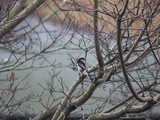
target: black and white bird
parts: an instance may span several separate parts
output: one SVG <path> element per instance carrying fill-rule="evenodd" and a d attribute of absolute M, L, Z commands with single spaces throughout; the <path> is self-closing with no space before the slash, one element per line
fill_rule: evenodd
<path fill-rule="evenodd" d="M 80 76 L 85 75 L 90 79 L 88 73 L 87 74 L 86 68 L 85 59 L 83 58 L 79 58 L 77 61 L 77 65 Z"/>

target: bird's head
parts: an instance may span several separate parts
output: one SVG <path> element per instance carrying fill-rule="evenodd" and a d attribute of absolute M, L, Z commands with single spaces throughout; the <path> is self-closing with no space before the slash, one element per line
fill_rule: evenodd
<path fill-rule="evenodd" d="M 77 63 L 85 63 L 85 59 L 81 57 L 81 59 L 80 57 L 77 61 Z"/>

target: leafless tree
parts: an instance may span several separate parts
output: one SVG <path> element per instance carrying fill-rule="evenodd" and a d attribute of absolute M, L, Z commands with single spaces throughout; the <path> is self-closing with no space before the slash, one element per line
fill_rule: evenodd
<path fill-rule="evenodd" d="M 23 112 L 26 114 L 27 111 L 26 108 L 33 112 L 29 112 L 35 114 L 34 108 L 30 106 L 29 107 L 27 103 L 31 102 L 35 102 L 40 103 L 43 95 L 43 91 L 41 94 L 31 91 L 31 87 L 26 80 L 30 75 L 34 71 L 38 69 L 48 68 L 52 69 L 55 77 L 59 73 L 54 71 L 57 68 L 61 66 L 54 60 L 50 62 L 46 57 L 46 55 L 51 55 L 55 52 L 65 48 L 68 44 L 73 35 L 69 36 L 65 43 L 62 38 L 67 33 L 69 28 L 64 28 L 63 30 L 59 30 L 59 32 L 55 31 L 50 31 L 45 27 L 44 22 L 57 13 L 53 10 L 52 13 L 48 14 L 43 18 L 37 14 L 39 11 L 49 7 L 48 6 L 49 2 L 46 0 L 36 0 L 32 1 L 20 0 L 2 0 L 0 3 L 0 50 L 1 51 L 0 72 L 1 76 L 0 81 L 0 113 L 1 119 L 6 116 L 11 115 L 17 112 Z M 29 19 L 34 16 L 38 18 L 38 22 L 34 23 Z M 29 70 L 31 71 L 26 73 L 22 78 L 22 74 L 19 77 L 20 71 L 24 71 Z M 39 26 L 43 26 L 43 31 L 36 30 Z M 47 34 L 47 37 L 42 37 L 43 33 Z M 27 92 L 26 96 L 19 96 Z M 58 45 L 63 41 L 64 45 Z M 40 62 L 40 64 L 37 63 Z M 58 8 L 57 11 L 58 13 Z"/>
<path fill-rule="evenodd" d="M 95 50 L 95 54 L 97 59 L 97 63 L 87 70 L 91 73 L 96 72 L 94 79 L 94 84 L 91 83 L 89 87 L 87 87 L 84 93 L 75 98 L 72 98 L 72 95 L 77 87 L 81 81 L 81 78 L 78 78 L 68 92 L 58 107 L 51 120 L 61 119 L 69 114 L 70 112 L 79 107 L 89 100 L 99 85 L 108 84 L 113 84 L 113 89 L 110 90 L 110 95 L 105 97 L 102 103 L 102 105 L 97 108 L 95 108 L 95 112 L 87 120 L 98 119 L 96 120 L 105 119 L 112 119 L 117 118 L 125 114 L 130 113 L 138 113 L 149 110 L 153 106 L 158 103 L 159 97 L 159 91 L 157 91 L 159 76 L 158 78 L 159 66 L 159 57 L 158 53 L 159 45 L 159 22 L 158 18 L 159 12 L 159 1 L 141 1 L 143 0 L 135 1 L 124 0 L 116 1 L 103 1 L 94 0 L 94 2 L 89 2 L 84 5 L 79 2 L 75 1 L 64 1 L 70 5 L 70 9 L 61 9 L 64 11 L 71 11 L 88 15 L 87 19 L 91 20 L 92 18 L 93 22 L 84 21 L 88 27 L 90 32 L 93 36 L 92 40 Z M 123 98 L 112 98 L 112 94 L 119 92 Z M 106 109 L 107 102 L 113 105 L 113 107 L 109 109 Z M 107 85 L 105 89 L 108 89 Z M 54 3 L 58 6 L 56 2 Z M 79 24 L 81 23 L 77 20 Z"/>
<path fill-rule="evenodd" d="M 24 5 L 25 1 L 16 0 L 11 3 L 3 2 L 1 4 L 1 15 L 0 38 L 1 51 L 8 53 L 10 57 L 4 61 L 1 62 L 0 73 L 11 72 L 9 78 L 3 80 L 4 82 L 9 81 L 11 85 L 4 91 L 8 90 L 11 94 L 9 99 L 2 93 L 1 98 L 2 108 L 1 113 L 10 111 L 11 113 L 20 108 L 21 103 L 26 102 L 32 99 L 38 99 L 42 106 L 46 108 L 47 111 L 35 117 L 34 120 L 42 120 L 49 117 L 53 120 L 58 120 L 65 119 L 72 112 L 80 108 L 83 109 L 83 105 L 90 100 L 96 101 L 97 106 L 91 109 L 92 113 L 85 119 L 92 120 L 115 119 L 130 113 L 141 113 L 149 110 L 159 103 L 160 98 L 159 83 L 160 58 L 159 49 L 159 41 L 160 25 L 159 18 L 160 6 L 160 1 L 154 0 L 95 0 L 91 1 L 67 0 L 62 1 L 54 0 L 36 0 L 28 5 Z M 50 81 L 46 82 L 47 87 L 40 85 L 44 91 L 48 91 L 47 102 L 47 106 L 41 99 L 43 98 L 43 94 L 39 95 L 31 94 L 20 100 L 17 105 L 14 95 L 19 91 L 22 91 L 27 84 L 20 88 L 19 85 L 24 80 L 20 80 L 19 84 L 14 84 L 16 80 L 15 75 L 17 70 L 36 68 L 50 67 L 57 68 L 56 63 L 49 63 L 48 66 L 36 66 L 36 61 L 41 59 L 42 60 L 47 61 L 45 55 L 54 54 L 55 51 L 64 50 L 82 50 L 86 59 L 86 63 L 91 65 L 88 68 L 88 72 L 91 77 L 89 84 L 84 85 L 87 76 L 78 76 L 74 83 L 68 88 L 65 83 L 67 80 L 58 76 L 54 69 L 50 75 Z M 44 22 L 54 15 L 67 26 L 57 34 L 52 33 L 45 27 Z M 27 17 L 37 14 L 38 11 L 47 7 L 53 12 L 42 18 L 40 16 L 37 25 L 33 26 L 27 21 Z M 48 42 L 44 44 L 40 36 L 40 33 L 35 30 L 41 24 L 52 41 Z M 72 68 L 69 70 L 75 69 L 74 65 L 76 57 L 69 54 L 68 57 L 70 59 Z M 93 65 L 90 64 L 88 59 L 90 54 L 95 57 L 96 61 Z M 32 64 L 25 68 L 20 68 L 21 65 L 27 63 L 27 61 L 32 61 Z M 28 25 L 21 27 L 17 27 L 23 20 Z M 61 88 L 56 89 L 55 81 L 59 82 Z M 69 40 L 64 40 L 66 33 L 69 36 Z M 37 39 L 33 36 L 31 36 L 31 32 L 37 35 Z M 96 91 L 100 91 L 101 95 L 94 94 Z M 9 63 L 13 57 L 16 61 Z M 75 39 L 75 34 L 80 36 Z M 59 94 L 59 96 L 55 98 L 55 94 Z M 68 32 L 72 30 L 72 35 Z M 64 44 L 58 46 L 60 42 Z M 5 102 L 7 98 L 9 101 Z M 16 29 L 16 35 L 14 32 Z M 51 7 L 53 4 L 54 8 Z"/>

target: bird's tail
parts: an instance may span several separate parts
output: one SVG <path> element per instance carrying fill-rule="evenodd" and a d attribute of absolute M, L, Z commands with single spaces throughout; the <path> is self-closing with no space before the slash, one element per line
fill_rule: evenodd
<path fill-rule="evenodd" d="M 89 80 L 92 81 L 92 80 L 89 75 L 87 71 L 85 69 L 83 73 L 85 74 L 83 75 L 86 75 Z"/>

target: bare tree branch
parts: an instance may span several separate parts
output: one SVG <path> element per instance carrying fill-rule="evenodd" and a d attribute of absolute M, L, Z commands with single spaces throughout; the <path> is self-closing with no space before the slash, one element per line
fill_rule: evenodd
<path fill-rule="evenodd" d="M 99 37 L 98 22 L 98 0 L 94 0 L 94 39 L 95 49 L 96 53 L 99 66 L 99 75 L 101 75 L 103 73 L 104 69 L 103 57 L 102 57 L 99 43 Z"/>
<path fill-rule="evenodd" d="M 0 39 L 12 29 L 15 27 L 21 22 L 29 15 L 45 2 L 47 0 L 35 0 L 31 3 L 33 4 L 31 4 L 16 16 L 17 17 L 9 21 L 3 25 L 1 25 L 0 32 Z"/>

